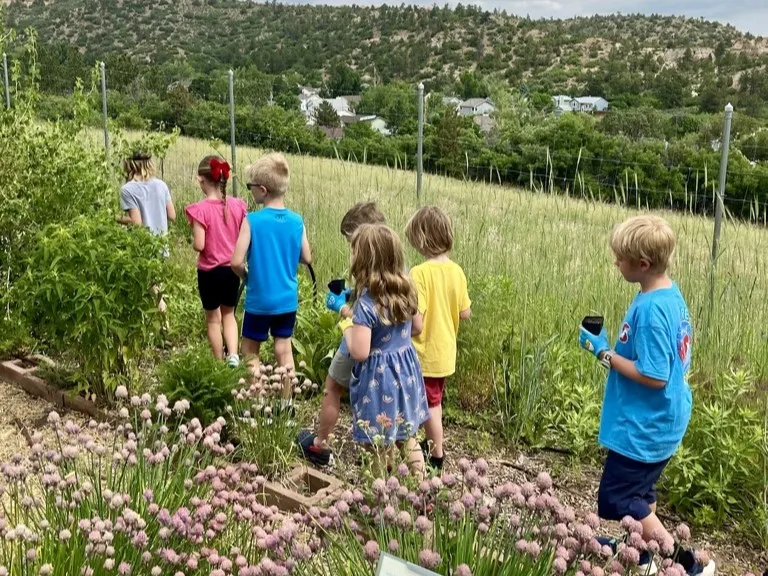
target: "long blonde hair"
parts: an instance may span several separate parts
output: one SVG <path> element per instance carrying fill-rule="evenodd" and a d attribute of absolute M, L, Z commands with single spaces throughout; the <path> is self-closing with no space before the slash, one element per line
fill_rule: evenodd
<path fill-rule="evenodd" d="M 126 177 L 126 181 L 137 180 L 146 182 L 156 175 L 156 166 L 150 154 L 138 152 L 123 161 L 123 166 Z"/>
<path fill-rule="evenodd" d="M 396 233 L 384 224 L 364 224 L 357 229 L 351 240 L 351 272 L 356 284 L 356 295 L 358 299 L 366 289 L 374 302 L 376 311 L 384 324 L 389 325 L 401 324 L 411 319 L 417 311 L 417 293 L 409 277 L 405 271 L 405 259 L 402 244 Z"/>

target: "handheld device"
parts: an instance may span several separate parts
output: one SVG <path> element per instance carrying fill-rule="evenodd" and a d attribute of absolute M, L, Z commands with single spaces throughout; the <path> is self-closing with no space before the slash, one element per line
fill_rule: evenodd
<path fill-rule="evenodd" d="M 582 322 L 582 326 L 593 335 L 599 335 L 603 328 L 604 322 L 604 318 L 601 316 L 586 316 Z"/>

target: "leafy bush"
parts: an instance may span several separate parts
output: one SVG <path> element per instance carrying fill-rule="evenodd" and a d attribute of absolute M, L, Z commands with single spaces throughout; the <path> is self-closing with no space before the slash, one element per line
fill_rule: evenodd
<path fill-rule="evenodd" d="M 157 341 L 162 319 L 151 287 L 162 283 L 166 271 L 162 256 L 163 242 L 144 228 L 124 227 L 107 218 L 78 217 L 68 224 L 50 224 L 36 236 L 34 248 L 25 262 L 26 271 L 16 294 L 23 295 L 23 306 L 34 336 L 40 339 L 48 350 L 60 355 L 76 366 L 74 377 L 78 390 L 88 390 L 109 401 L 116 386 L 130 381 L 147 350 Z"/>
<path fill-rule="evenodd" d="M 211 424 L 219 417 L 226 415 L 226 408 L 232 401 L 232 391 L 236 389 L 240 380 L 247 377 L 247 367 L 243 365 L 234 369 L 212 355 L 209 348 L 202 343 L 185 349 L 177 353 L 160 367 L 160 392 L 165 394 L 171 404 L 183 399 L 189 400 L 190 406 L 185 415 L 190 418 L 198 418 L 204 426 Z"/>
<path fill-rule="evenodd" d="M 331 360 L 342 339 L 342 335 L 337 325 L 339 319 L 338 314 L 328 311 L 322 304 L 309 300 L 304 300 L 298 310 L 295 331 L 292 341 L 296 356 L 296 361 L 301 364 L 302 372 L 313 381 L 320 383 L 324 382 L 327 375 Z"/>
<path fill-rule="evenodd" d="M 764 544 L 768 543 L 765 502 L 766 472 L 768 468 L 768 453 L 765 436 L 766 400 L 758 400 L 758 388 L 755 380 L 748 372 L 741 371 L 719 376 L 703 400 L 697 401 L 699 394 L 694 391 L 695 410 L 683 445 L 666 469 L 663 484 L 670 503 L 678 510 L 691 516 L 696 523 L 705 526 L 719 525 L 729 518 L 742 519 L 745 528 L 758 528 L 757 532 Z"/>

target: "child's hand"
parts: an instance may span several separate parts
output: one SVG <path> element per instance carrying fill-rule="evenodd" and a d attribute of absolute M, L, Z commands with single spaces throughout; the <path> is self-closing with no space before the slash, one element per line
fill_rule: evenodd
<path fill-rule="evenodd" d="M 347 303 L 348 298 L 351 293 L 351 289 L 347 289 L 341 292 L 343 293 L 337 295 L 332 292 L 328 291 L 326 298 L 326 307 L 330 310 L 338 313 Z"/>
<path fill-rule="evenodd" d="M 611 349 L 608 339 L 607 331 L 604 327 L 599 335 L 594 335 L 584 328 L 580 326 L 579 343 L 580 347 L 588 351 L 598 358 L 599 358 L 602 353 Z"/>

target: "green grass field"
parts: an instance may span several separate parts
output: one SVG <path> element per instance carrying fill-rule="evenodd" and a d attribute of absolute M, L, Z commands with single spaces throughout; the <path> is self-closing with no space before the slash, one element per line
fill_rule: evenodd
<path fill-rule="evenodd" d="M 473 323 L 510 323 L 541 340 L 554 335 L 574 342 L 579 321 L 587 313 L 604 314 L 609 329 L 619 324 L 636 288 L 625 283 L 614 267 L 607 239 L 612 226 L 635 212 L 628 208 L 425 175 L 423 200 L 415 198 L 415 173 L 342 161 L 290 155 L 292 178 L 287 203 L 305 218 L 320 283 L 345 271 L 348 259 L 347 246 L 337 230 L 341 217 L 353 203 L 364 198 L 377 201 L 391 224 L 400 233 L 409 215 L 422 203 L 441 205 L 453 218 L 456 241 L 454 257 L 463 267 L 472 285 L 503 276 L 511 286 L 502 302 L 474 302 L 488 317 L 476 314 Z M 768 378 L 768 284 L 765 280 L 768 263 L 768 231 L 741 222 L 727 221 L 723 228 L 713 304 L 710 298 L 712 219 L 676 213 L 665 213 L 678 235 L 679 245 L 672 274 L 686 296 L 696 329 L 693 379 L 702 383 L 728 368 L 747 368 L 762 381 Z M 198 160 L 215 149 L 208 142 L 179 138 L 163 162 L 163 176 L 170 185 L 178 208 L 200 198 L 194 175 Z M 262 153 L 258 150 L 242 147 L 238 149 L 239 170 Z M 418 254 L 409 252 L 409 264 L 418 263 Z M 249 196 L 241 181 L 239 194 Z M 499 343 L 484 342 L 491 349 Z M 497 308 L 505 317 L 493 313 Z"/>

